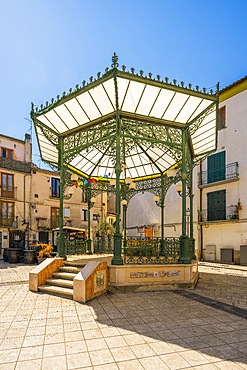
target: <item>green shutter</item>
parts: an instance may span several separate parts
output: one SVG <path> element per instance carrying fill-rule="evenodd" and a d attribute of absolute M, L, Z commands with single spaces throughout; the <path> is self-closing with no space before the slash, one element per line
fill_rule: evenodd
<path fill-rule="evenodd" d="M 226 218 L 226 190 L 220 190 L 222 191 L 211 192 L 207 194 L 207 219 L 208 221 L 221 220 L 225 220 Z"/>
<path fill-rule="evenodd" d="M 225 179 L 225 151 L 223 151 L 212 155 L 207 158 L 207 167 L 208 179 L 208 183 L 210 183 L 220 181 Z"/>

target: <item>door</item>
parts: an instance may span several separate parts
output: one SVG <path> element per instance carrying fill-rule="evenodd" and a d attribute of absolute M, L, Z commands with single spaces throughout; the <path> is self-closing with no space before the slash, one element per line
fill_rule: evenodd
<path fill-rule="evenodd" d="M 226 218 L 226 190 L 220 190 L 222 191 L 211 192 L 207 194 L 207 219 L 208 221 L 221 220 L 225 220 Z"/>
<path fill-rule="evenodd" d="M 48 244 L 49 240 L 49 233 L 44 231 L 40 231 L 39 234 L 39 242 Z"/>

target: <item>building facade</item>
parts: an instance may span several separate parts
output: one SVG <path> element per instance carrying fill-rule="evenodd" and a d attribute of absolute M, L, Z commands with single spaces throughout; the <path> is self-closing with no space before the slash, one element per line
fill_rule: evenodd
<path fill-rule="evenodd" d="M 15 246 L 25 248 L 33 245 L 38 242 L 52 243 L 56 248 L 59 223 L 59 216 L 60 180 L 59 173 L 52 171 L 39 168 L 32 163 L 32 148 L 30 135 L 26 134 L 24 141 L 3 135 L 0 135 L 0 253 L 3 253 L 4 248 Z M 64 225 L 66 236 L 72 239 L 76 237 L 86 239 L 88 234 L 88 205 L 85 193 L 78 187 L 73 187 L 74 191 L 73 196 L 69 199 L 64 200 Z M 115 205 L 114 198 L 110 195 L 102 193 L 96 197 L 96 201 L 90 212 L 91 226 L 90 235 L 92 239 L 96 239 L 98 225 L 101 219 L 105 219 L 109 222 L 113 224 L 115 220 Z M 65 195 L 67 190 L 65 187 Z"/>

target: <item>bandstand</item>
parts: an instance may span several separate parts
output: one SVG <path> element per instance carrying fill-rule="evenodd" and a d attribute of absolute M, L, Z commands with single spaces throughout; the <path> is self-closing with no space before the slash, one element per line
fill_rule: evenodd
<path fill-rule="evenodd" d="M 58 257 L 66 257 L 63 229 L 63 201 L 66 196 L 64 192 L 66 186 L 75 184 L 86 190 L 88 203 L 88 228 L 87 253 L 92 253 L 92 243 L 90 235 L 90 210 L 95 196 L 103 191 L 115 193 L 116 205 L 116 218 L 114 240 L 114 253 L 111 263 L 113 271 L 110 275 L 116 284 L 120 283 L 123 267 L 134 283 L 151 281 L 153 277 L 175 276 L 179 269 L 171 266 L 191 265 L 194 258 L 193 215 L 193 167 L 216 149 L 217 139 L 218 85 L 212 90 L 193 88 L 191 84 L 185 86 L 184 82 L 171 81 L 166 77 L 154 76 L 150 73 L 146 74 L 141 69 L 138 73 L 134 68 L 119 67 L 118 58 L 114 53 L 111 66 L 102 73 L 98 72 L 96 77 L 90 77 L 88 82 L 85 81 L 41 106 L 35 106 L 32 102 L 31 115 L 35 129 L 42 159 L 60 171 L 60 228 L 58 244 Z M 161 210 L 161 237 L 154 240 L 134 240 L 126 236 L 126 209 L 131 198 L 139 192 L 146 191 L 152 192 Z M 178 238 L 168 238 L 164 236 L 164 205 L 166 193 L 170 186 L 181 182 L 182 222 L 182 235 Z M 190 221 L 189 236 L 186 228 L 186 197 L 190 198 Z M 144 266 L 148 266 L 149 276 L 145 275 Z M 184 274 L 179 273 L 183 281 L 187 281 Z M 123 234 L 121 230 L 121 213 L 123 222 Z M 163 265 L 157 274 L 157 265 Z M 141 265 L 142 271 L 135 269 Z M 126 285 L 128 279 L 123 278 Z"/>

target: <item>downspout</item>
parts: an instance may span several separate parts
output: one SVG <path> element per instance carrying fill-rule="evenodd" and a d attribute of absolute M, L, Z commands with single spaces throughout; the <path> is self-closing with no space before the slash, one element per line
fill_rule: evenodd
<path fill-rule="evenodd" d="M 200 187 L 199 198 L 200 216 L 199 214 L 200 226 L 200 260 L 203 260 L 203 233 L 202 216 L 202 193 L 203 191 L 202 187 Z M 202 185 L 202 161 L 200 161 L 200 177 L 199 184 Z"/>

